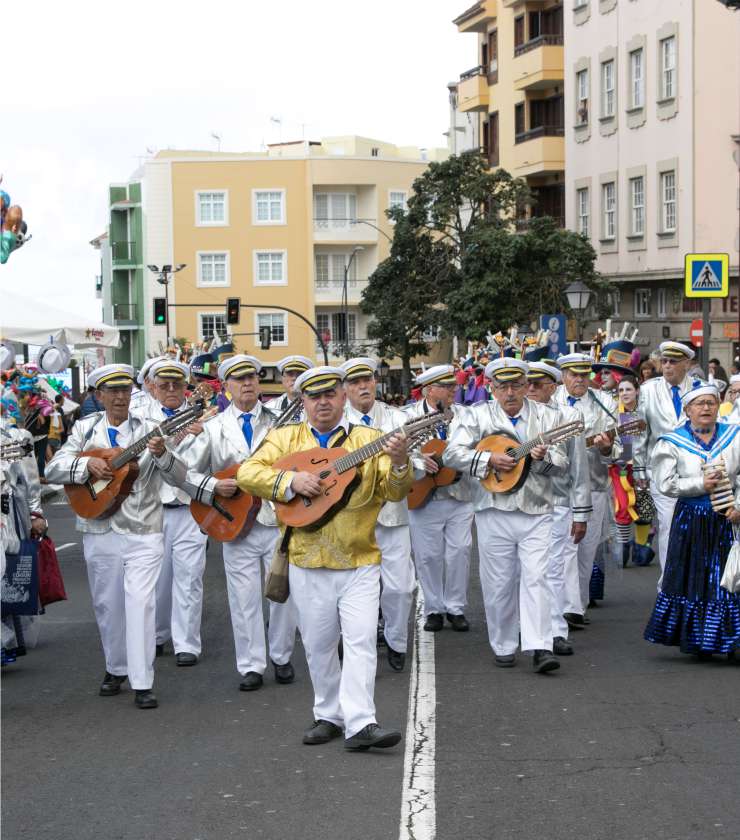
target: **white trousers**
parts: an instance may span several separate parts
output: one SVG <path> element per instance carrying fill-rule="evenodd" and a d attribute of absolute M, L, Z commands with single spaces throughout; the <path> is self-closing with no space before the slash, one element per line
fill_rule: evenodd
<path fill-rule="evenodd" d="M 675 507 L 677 502 L 677 498 L 667 496 L 659 492 L 653 484 L 650 491 L 655 503 L 657 514 L 657 519 L 658 555 L 660 566 L 660 576 L 658 582 L 658 591 L 661 592 L 662 581 L 667 557 L 670 531 Z"/>
<path fill-rule="evenodd" d="M 104 534 L 83 534 L 83 547 L 94 610 L 100 634 L 106 662 L 106 671 L 117 676 L 127 675 L 131 688 L 136 690 L 151 689 L 154 680 L 156 584 L 163 558 L 163 534 L 125 535 L 110 531 Z"/>
<path fill-rule="evenodd" d="M 547 581 L 550 592 L 552 611 L 551 615 L 553 637 L 561 637 L 567 639 L 569 634 L 567 623 L 563 617 L 564 613 L 569 611 L 566 607 L 565 584 L 565 569 L 577 569 L 578 546 L 574 543 L 571 534 L 571 528 L 573 520 L 571 508 L 567 506 L 555 506 L 553 516 L 552 541 L 547 574 Z"/>
<path fill-rule="evenodd" d="M 478 538 L 480 576 L 490 644 L 496 655 L 512 655 L 516 650 L 521 634 L 521 651 L 552 650 L 552 612 L 550 590 L 546 579 L 551 545 L 553 516 L 549 514 L 535 515 L 520 512 L 490 509 L 475 513 Z"/>
<path fill-rule="evenodd" d="M 424 596 L 426 614 L 463 614 L 467 603 L 470 557 L 472 544 L 473 511 L 471 503 L 448 499 L 432 499 L 428 504 L 409 512 L 411 537 L 417 574 Z"/>
<path fill-rule="evenodd" d="M 289 568 L 290 591 L 298 613 L 301 634 L 315 696 L 313 709 L 314 719 L 326 720 L 345 728 L 345 737 L 351 737 L 367 725 L 376 722 L 373 696 L 377 662 L 376 636 L 379 596 L 380 566 L 362 566 L 352 570 L 306 569 L 291 564 Z M 337 650 L 341 632 L 343 643 L 343 662 L 340 666 Z"/>
<path fill-rule="evenodd" d="M 235 646 L 237 671 L 243 676 L 248 672 L 263 674 L 266 668 L 266 647 L 262 600 L 262 572 L 269 570 L 275 546 L 279 536 L 279 528 L 255 523 L 246 538 L 223 543 L 223 554 L 231 619 Z M 291 598 L 284 604 L 270 603 L 269 636 L 270 654 L 272 661 L 278 664 L 286 664 L 290 659 L 295 639 L 296 615 Z"/>
<path fill-rule="evenodd" d="M 377 524 L 375 531 L 376 541 L 382 554 L 381 571 L 381 588 L 380 605 L 384 620 L 384 634 L 387 645 L 395 651 L 402 653 L 407 650 L 408 636 L 408 625 L 415 585 L 415 574 L 411 556 L 410 532 L 408 525 L 388 526 Z"/>
<path fill-rule="evenodd" d="M 577 562 L 566 563 L 565 570 L 565 607 L 564 612 L 581 615 L 585 614 L 589 601 L 589 585 L 594 561 L 599 544 L 603 541 L 604 520 L 607 514 L 607 507 L 611 499 L 610 493 L 603 491 L 592 491 L 592 502 L 593 510 L 588 520 L 587 531 L 583 539 L 577 546 Z"/>
<path fill-rule="evenodd" d="M 201 532 L 192 516 L 188 504 L 179 507 L 163 509 L 164 533 L 164 555 L 162 567 L 156 589 L 156 643 L 162 644 L 171 638 L 175 653 L 185 652 L 201 655 L 201 638 L 200 634 L 203 597 L 203 574 L 205 569 L 207 536 Z"/>

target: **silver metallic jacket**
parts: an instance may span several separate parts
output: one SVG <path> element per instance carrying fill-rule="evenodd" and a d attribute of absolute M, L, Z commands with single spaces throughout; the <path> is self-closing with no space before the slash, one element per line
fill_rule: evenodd
<path fill-rule="evenodd" d="M 687 419 L 683 411 L 677 420 L 672 398 L 671 385 L 662 377 L 656 377 L 643 383 L 640 388 L 637 410 L 647 423 L 647 427 L 643 435 L 636 437 L 633 443 L 633 473 L 635 478 L 646 479 L 652 463 L 653 450 L 660 436 L 673 430 Z M 687 375 L 678 387 L 681 396 L 693 387 L 694 379 Z"/>
<path fill-rule="evenodd" d="M 476 451 L 475 446 L 484 438 L 490 435 L 503 433 L 513 435 L 513 427 L 497 400 L 492 400 L 475 404 L 458 413 L 450 428 L 450 439 L 443 457 L 444 466 L 452 467 L 475 479 L 485 478 L 489 472 L 489 453 Z M 520 489 L 511 494 L 493 493 L 486 490 L 478 480 L 471 480 L 474 511 L 493 509 L 507 511 L 519 511 L 534 515 L 551 513 L 553 509 L 552 475 L 558 471 L 564 472 L 568 465 L 564 443 L 548 447 L 547 456 L 541 461 L 532 461 L 529 475 Z M 523 432 L 524 440 L 528 441 L 559 424 L 561 415 L 548 406 L 525 399 L 524 404 L 527 408 L 526 426 Z"/>
<path fill-rule="evenodd" d="M 385 433 L 390 432 L 408 422 L 408 416 L 398 408 L 391 407 L 381 401 L 376 400 L 367 415 L 372 419 L 371 427 L 378 429 Z M 399 502 L 385 502 L 382 507 L 378 519 L 378 524 L 388 527 L 407 525 L 409 521 L 407 500 Z M 345 415 L 350 422 L 355 425 L 365 425 L 362 421 L 362 412 L 352 407 L 348 401 L 345 408 Z"/>
<path fill-rule="evenodd" d="M 469 502 L 472 497 L 470 484 L 467 479 L 467 471 L 465 471 L 459 481 L 445 487 L 438 487 L 431 495 L 429 501 L 440 499 L 453 499 L 458 501 Z M 426 400 L 422 399 L 415 403 L 402 409 L 407 421 L 421 417 L 436 410 L 429 405 Z M 412 457 L 412 464 L 414 468 L 416 480 L 422 478 L 426 473 L 424 467 L 423 460 L 420 456 Z M 460 417 L 466 407 L 453 403 L 449 408 L 456 419 Z M 447 431 L 447 437 L 449 441 L 451 427 Z M 436 431 L 434 437 L 440 436 Z"/>
<path fill-rule="evenodd" d="M 21 537 L 27 539 L 30 533 L 31 513 L 42 514 L 39 477 L 36 459 L 32 448 L 30 454 L 16 461 L 10 462 L 0 461 L 0 488 L 3 495 L 8 497 L 8 513 L 0 514 L 2 521 L 1 533 L 2 549 L 10 553 L 15 553 L 19 550 Z M 0 442 L 7 444 L 22 442 L 33 443 L 33 437 L 30 432 L 10 425 L 4 416 L 0 422 Z M 21 528 L 20 534 L 16 525 L 16 512 Z"/>
<path fill-rule="evenodd" d="M 268 408 L 275 413 L 276 419 L 285 411 L 292 401 L 290 397 L 286 393 L 265 402 L 264 406 Z M 300 405 L 290 422 L 295 423 L 303 422 L 305 418 L 303 407 Z"/>
<path fill-rule="evenodd" d="M 609 394 L 589 388 L 584 396 L 577 401 L 573 408 L 579 411 L 584 420 L 586 436 L 600 433 L 619 425 L 619 416 L 618 405 Z M 598 447 L 593 447 L 588 450 L 589 470 L 591 485 L 591 492 L 606 492 L 610 485 L 608 467 L 618 459 L 622 452 L 622 446 L 616 438 L 609 455 L 602 455 Z M 570 407 L 568 403 L 568 392 L 562 384 L 556 390 L 552 400 L 557 407 Z"/>
<path fill-rule="evenodd" d="M 183 487 L 190 497 L 208 505 L 212 501 L 217 480 L 212 474 L 231 466 L 245 462 L 258 447 L 275 422 L 277 415 L 258 402 L 250 412 L 253 416 L 252 425 L 253 435 L 251 453 L 244 436 L 237 414 L 241 412 L 232 404 L 223 412 L 206 422 L 202 433 L 194 437 L 187 447 L 183 449 L 182 456 L 187 465 L 187 473 Z M 256 521 L 266 526 L 277 526 L 277 520 L 273 509 L 269 503 L 263 501 Z"/>
<path fill-rule="evenodd" d="M 161 533 L 163 529 L 163 517 L 160 491 L 162 480 L 174 485 L 181 484 L 185 478 L 185 465 L 180 456 L 169 450 L 160 458 L 154 458 L 147 449 L 138 457 L 139 473 L 130 493 L 116 513 L 104 519 L 94 520 L 77 517 L 77 528 L 79 532 L 101 534 L 111 531 L 122 534 L 142 534 Z M 67 440 L 46 466 L 46 477 L 50 483 L 67 484 L 83 484 L 88 480 L 87 457 L 80 457 L 80 453 L 92 449 L 111 449 L 104 412 L 98 412 L 79 420 L 75 423 Z M 154 429 L 157 425 L 152 421 L 130 413 L 131 444 Z"/>
<path fill-rule="evenodd" d="M 552 478 L 553 499 L 556 506 L 571 507 L 574 522 L 586 522 L 593 510 L 591 496 L 590 463 L 584 436 L 580 435 L 566 440 L 565 445 L 569 468 L 563 473 L 556 472 Z M 554 426 L 580 419 L 581 413 L 567 405 L 559 406 L 551 402 L 547 405 L 559 414 Z"/>

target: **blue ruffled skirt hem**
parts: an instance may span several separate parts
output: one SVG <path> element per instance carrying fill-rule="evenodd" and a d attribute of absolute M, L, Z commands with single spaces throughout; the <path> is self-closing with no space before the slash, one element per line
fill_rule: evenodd
<path fill-rule="evenodd" d="M 644 635 L 646 641 L 671 646 L 678 646 L 683 653 L 692 654 L 707 653 L 726 654 L 740 645 L 740 604 L 736 601 L 690 601 L 686 598 L 660 592 Z"/>

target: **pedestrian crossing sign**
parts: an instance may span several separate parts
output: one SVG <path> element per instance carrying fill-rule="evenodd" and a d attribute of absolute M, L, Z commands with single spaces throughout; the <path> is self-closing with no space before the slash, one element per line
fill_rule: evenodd
<path fill-rule="evenodd" d="M 729 255 L 720 253 L 700 253 L 696 254 L 685 254 L 685 296 L 691 298 L 699 298 L 726 297 L 729 293 Z"/>

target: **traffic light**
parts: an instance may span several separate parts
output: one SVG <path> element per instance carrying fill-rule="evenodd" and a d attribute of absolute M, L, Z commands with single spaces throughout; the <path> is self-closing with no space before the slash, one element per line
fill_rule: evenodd
<path fill-rule="evenodd" d="M 227 325 L 236 325 L 239 323 L 240 315 L 240 298 L 236 297 L 237 298 L 227 298 Z"/>
<path fill-rule="evenodd" d="M 166 325 L 166 301 L 164 297 L 154 297 L 154 325 L 161 326 Z"/>
<path fill-rule="evenodd" d="M 269 350 L 271 345 L 271 328 L 268 326 L 262 326 L 259 328 L 260 344 L 262 350 Z"/>

